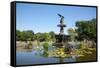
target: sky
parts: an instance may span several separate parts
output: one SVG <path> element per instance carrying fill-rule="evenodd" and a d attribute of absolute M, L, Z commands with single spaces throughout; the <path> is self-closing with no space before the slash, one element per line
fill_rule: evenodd
<path fill-rule="evenodd" d="M 56 26 L 61 23 L 59 23 L 60 21 L 60 19 L 58 15 L 57 15 L 58 13 L 64 16 L 64 25 L 65 23 L 67 27 L 64 28 L 64 33 L 67 34 L 68 34 L 67 31 L 69 28 L 74 28 L 75 26 L 76 21 L 86 20 L 90 20 L 94 18 L 96 18 L 96 8 L 94 7 L 88 7 L 72 6 L 65 6 L 53 5 L 37 4 L 21 3 L 17 3 L 16 6 L 16 29 L 19 30 L 23 31 L 24 30 L 32 30 L 35 32 L 33 33 L 42 32 L 40 33 L 53 31 L 57 34 L 59 33 L 60 29 L 60 28 Z"/>

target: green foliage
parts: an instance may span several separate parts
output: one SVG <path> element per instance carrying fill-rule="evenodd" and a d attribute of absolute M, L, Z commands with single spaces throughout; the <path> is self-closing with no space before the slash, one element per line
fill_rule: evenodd
<path fill-rule="evenodd" d="M 51 35 L 51 39 L 54 40 L 55 38 L 55 33 L 52 31 L 48 33 Z"/>
<path fill-rule="evenodd" d="M 50 51 L 50 56 L 62 58 L 66 57 L 70 57 L 69 56 L 68 54 L 65 54 L 64 48 L 56 48 L 56 49 L 51 52 Z"/>
<path fill-rule="evenodd" d="M 50 56 L 49 55 L 48 51 L 44 51 L 42 55 L 42 56 L 46 57 Z"/>
<path fill-rule="evenodd" d="M 68 33 L 70 36 L 71 40 L 75 41 L 76 36 L 77 38 L 77 33 L 75 29 L 74 28 L 70 28 L 68 29 Z"/>
<path fill-rule="evenodd" d="M 85 45 L 83 41 L 81 41 L 80 44 L 79 49 L 81 49 L 85 48 Z"/>
<path fill-rule="evenodd" d="M 49 33 L 45 33 L 44 32 L 43 37 L 45 41 L 50 41 L 51 39 L 51 35 Z"/>
<path fill-rule="evenodd" d="M 37 33 L 34 35 L 34 39 L 35 39 L 39 41 L 50 41 L 51 39 L 51 35 L 48 33 Z"/>
<path fill-rule="evenodd" d="M 92 61 L 96 60 L 96 49 L 94 48 L 86 48 L 82 49 L 79 49 L 74 51 L 75 54 L 79 56 L 79 57 L 75 59 L 78 61 Z"/>
<path fill-rule="evenodd" d="M 52 31 L 49 33 L 39 33 L 41 32 L 34 34 L 35 33 L 31 30 L 23 31 L 16 30 L 16 40 L 19 41 L 28 41 L 32 40 L 30 41 L 34 40 L 41 41 L 39 42 L 46 41 L 50 41 L 54 39 L 54 35 L 55 36 L 53 31 Z"/>
<path fill-rule="evenodd" d="M 16 40 L 20 40 L 21 34 L 22 33 L 18 30 L 16 30 Z"/>
<path fill-rule="evenodd" d="M 36 40 L 40 40 L 42 34 L 40 33 L 36 33 L 34 36 L 35 41 Z"/>
<path fill-rule="evenodd" d="M 44 49 L 43 55 L 44 57 L 48 57 L 49 53 L 48 52 L 48 47 L 49 45 L 46 41 L 43 45 L 43 51 Z"/>
<path fill-rule="evenodd" d="M 90 39 L 91 41 L 91 39 L 95 41 L 96 41 L 96 19 L 91 19 L 93 20 L 85 21 L 77 21 L 76 24 L 77 29 L 78 37 L 79 40 L 88 39 Z"/>
<path fill-rule="evenodd" d="M 22 31 L 16 30 L 16 40 L 20 41 L 18 40 L 24 41 L 33 40 L 33 38 L 34 32 L 30 30 L 26 31 Z"/>
<path fill-rule="evenodd" d="M 49 45 L 46 41 L 43 45 L 43 49 L 46 51 L 48 51 L 48 47 Z"/>

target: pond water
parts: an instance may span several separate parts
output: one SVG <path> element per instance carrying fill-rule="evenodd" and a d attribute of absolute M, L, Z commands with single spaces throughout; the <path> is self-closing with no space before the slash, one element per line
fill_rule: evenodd
<path fill-rule="evenodd" d="M 16 53 L 16 64 L 19 65 L 29 65 L 40 64 L 44 64 L 57 63 L 63 63 L 72 62 L 85 61 L 95 61 L 96 59 L 95 52 L 96 54 L 95 50 L 92 55 L 87 55 L 87 54 L 83 57 L 77 57 L 73 56 L 65 58 L 58 58 L 47 56 L 40 55 L 43 54 L 44 50 L 43 52 L 43 47 L 41 46 L 34 46 L 33 49 L 26 49 L 21 51 L 17 50 Z M 48 49 L 49 52 L 54 50 L 55 48 L 55 46 L 54 48 L 51 44 Z"/>
<path fill-rule="evenodd" d="M 17 50 L 16 57 L 16 64 L 19 65 L 26 65 L 37 64 L 41 64 L 54 63 L 58 63 L 62 62 L 63 59 L 63 62 L 74 62 L 75 60 L 75 58 L 62 58 L 64 59 L 60 58 L 46 57 L 44 57 L 36 54 L 38 53 L 36 51 L 28 52 L 18 52 Z"/>
<path fill-rule="evenodd" d="M 43 64 L 56 63 L 70 62 L 75 62 L 75 58 L 74 57 L 66 58 L 61 58 L 49 57 L 45 57 L 39 54 L 43 52 L 41 49 L 42 49 L 42 47 L 38 47 L 40 49 L 36 50 L 32 50 L 20 51 L 16 51 L 16 64 L 19 65 L 26 65 L 39 64 Z M 50 51 L 54 49 L 54 47 L 50 46 L 49 46 L 48 50 Z M 36 48 L 37 48 L 37 47 L 33 47 Z"/>

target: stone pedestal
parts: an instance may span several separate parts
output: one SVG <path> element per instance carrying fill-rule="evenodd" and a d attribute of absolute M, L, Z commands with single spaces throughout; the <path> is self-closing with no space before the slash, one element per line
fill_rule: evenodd
<path fill-rule="evenodd" d="M 55 35 L 56 41 L 54 44 L 54 46 L 61 47 L 63 47 L 65 43 L 69 40 L 69 36 L 67 35 Z"/>

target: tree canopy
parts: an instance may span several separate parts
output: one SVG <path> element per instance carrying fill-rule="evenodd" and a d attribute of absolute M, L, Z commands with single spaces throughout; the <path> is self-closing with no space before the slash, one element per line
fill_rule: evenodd
<path fill-rule="evenodd" d="M 72 41 L 75 41 L 76 36 L 77 38 L 77 33 L 75 28 L 69 28 L 68 30 L 68 34 L 69 34 Z"/>
<path fill-rule="evenodd" d="M 33 38 L 34 32 L 32 30 L 22 31 L 17 30 L 16 33 L 17 37 L 16 35 L 16 40 L 17 40 L 20 41 L 18 40 L 24 41 L 33 40 Z"/>
<path fill-rule="evenodd" d="M 54 39 L 55 35 L 56 34 L 52 31 L 48 33 L 44 32 L 46 33 L 39 33 L 41 32 L 35 33 L 31 30 L 24 31 L 16 30 L 16 40 L 19 41 L 30 41 L 34 40 L 43 41 L 50 41 Z"/>
<path fill-rule="evenodd" d="M 76 30 L 77 32 L 79 37 L 78 37 L 80 40 L 85 39 L 92 40 L 96 41 L 96 19 L 91 19 L 93 20 L 83 21 L 77 21 L 76 24 L 77 29 Z"/>

